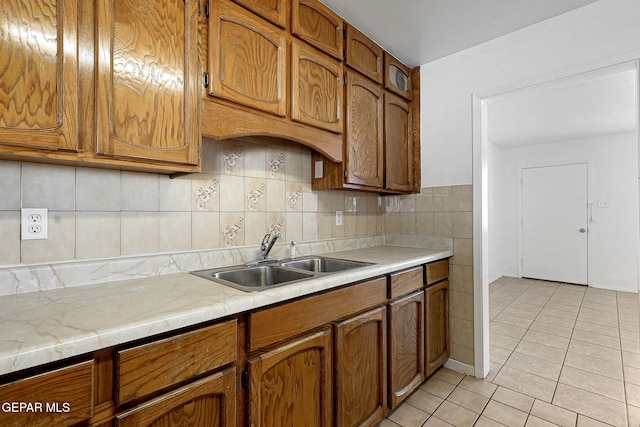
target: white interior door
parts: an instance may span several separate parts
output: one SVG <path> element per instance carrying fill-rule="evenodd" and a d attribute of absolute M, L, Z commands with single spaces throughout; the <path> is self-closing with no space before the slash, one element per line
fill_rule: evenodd
<path fill-rule="evenodd" d="M 528 168 L 522 169 L 522 276 L 526 277 L 587 285 L 588 281 L 588 171 L 586 163 Z"/>

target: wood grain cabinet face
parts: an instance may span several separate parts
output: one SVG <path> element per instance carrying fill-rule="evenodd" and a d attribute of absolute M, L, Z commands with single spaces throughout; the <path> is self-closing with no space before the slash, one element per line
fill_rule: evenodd
<path fill-rule="evenodd" d="M 346 106 L 345 161 L 347 171 L 346 176 L 346 183 L 381 188 L 384 184 L 384 155 L 383 112 L 384 106 L 383 89 L 369 80 L 352 71 L 347 70 Z"/>
<path fill-rule="evenodd" d="M 257 15 L 282 28 L 286 28 L 288 21 L 288 0 L 233 0 L 234 2 L 243 6 Z"/>
<path fill-rule="evenodd" d="M 337 59 L 343 60 L 343 21 L 339 16 L 320 2 L 316 0 L 292 0 L 292 33 L 320 50 Z"/>
<path fill-rule="evenodd" d="M 425 331 L 426 375 L 429 376 L 448 360 L 450 353 L 449 309 L 449 282 L 446 280 L 435 285 L 428 287 L 425 292 L 425 299 L 426 321 Z"/>
<path fill-rule="evenodd" d="M 328 130 L 337 133 L 342 133 L 343 126 L 342 113 L 343 76 L 341 64 L 337 61 L 296 40 L 292 40 L 292 119 L 304 123 Z"/>
<path fill-rule="evenodd" d="M 361 32 L 351 25 L 347 25 L 346 52 L 346 64 L 379 84 L 383 84 L 383 49 Z"/>
<path fill-rule="evenodd" d="M 53 150 L 76 150 L 78 145 L 78 0 L 4 0 L 2 4 L 2 18 L 0 22 L 0 97 L 0 144 L 5 144 Z"/>
<path fill-rule="evenodd" d="M 424 291 L 419 291 L 389 303 L 389 403 L 391 409 L 395 407 L 424 381 Z"/>
<path fill-rule="evenodd" d="M 118 402 L 120 404 L 139 398 L 212 371 L 222 366 L 235 362 L 237 355 L 236 345 L 238 332 L 236 320 L 231 320 L 204 328 L 117 352 L 116 362 L 118 386 L 117 390 Z"/>
<path fill-rule="evenodd" d="M 209 95 L 284 117 L 286 113 L 287 55 L 287 45 L 285 33 L 241 7 L 226 1 L 216 1 L 212 3 L 211 15 L 209 19 L 209 73 L 211 80 Z"/>
<path fill-rule="evenodd" d="M 226 427 L 234 427 L 236 423 L 236 370 L 235 366 L 200 380 L 147 402 L 119 415 L 116 420 L 116 427 L 168 427 L 172 426 L 193 427 L 207 426 Z"/>
<path fill-rule="evenodd" d="M 199 128 L 199 108 L 200 80 L 197 53 L 197 24 L 198 0 L 104 0 L 96 3 L 97 23 L 97 56 L 96 99 L 97 151 L 99 155 L 185 164 L 198 164 Z"/>
<path fill-rule="evenodd" d="M 375 425 L 384 418 L 386 412 L 387 374 L 386 363 L 387 315 L 385 306 L 373 310 L 350 319 L 335 324 L 335 386 L 336 394 L 335 399 L 336 427 L 371 426 Z"/>
<path fill-rule="evenodd" d="M 410 69 L 403 64 L 389 53 L 385 52 L 384 54 L 385 82 L 385 88 L 408 100 L 411 100 L 412 90 L 412 86 L 411 73 Z"/>
<path fill-rule="evenodd" d="M 94 361 L 90 360 L 39 375 L 20 380 L 4 385 L 0 385 L 1 403 L 21 402 L 35 405 L 39 403 L 41 407 L 32 406 L 33 411 L 0 411 L 0 425 L 8 427 L 19 427 L 28 426 L 32 427 L 69 426 L 85 424 L 93 415 L 94 375 Z"/>
<path fill-rule="evenodd" d="M 385 95 L 385 188 L 392 190 L 405 191 L 411 191 L 413 186 L 413 166 L 412 127 L 412 116 L 410 103 L 399 97 L 387 92 Z"/>
<path fill-rule="evenodd" d="M 310 426 L 327 427 L 333 425 L 332 412 L 332 338 L 330 330 L 322 330 L 248 360 L 249 390 L 248 403 L 249 425 L 257 427 L 281 426 L 285 427 Z"/>

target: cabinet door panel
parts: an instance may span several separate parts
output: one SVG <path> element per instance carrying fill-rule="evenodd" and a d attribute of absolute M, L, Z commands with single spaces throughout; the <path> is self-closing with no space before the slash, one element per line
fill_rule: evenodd
<path fill-rule="evenodd" d="M 335 370 L 336 398 L 336 426 L 341 427 L 364 426 L 373 426 L 384 418 L 386 411 L 386 331 L 387 325 L 386 320 L 387 314 L 384 306 L 355 317 L 335 324 L 335 335 L 336 363 Z"/>
<path fill-rule="evenodd" d="M 240 7 L 225 1 L 213 2 L 209 26 L 209 56 L 211 83 L 209 94 L 227 100 L 281 116 L 286 114 L 286 100 L 284 93 L 287 77 L 287 46 L 285 33 Z"/>
<path fill-rule="evenodd" d="M 346 64 L 357 70 L 366 76 L 378 83 L 383 83 L 383 49 L 361 32 L 351 25 L 347 25 L 346 54 Z"/>
<path fill-rule="evenodd" d="M 394 408 L 416 388 L 421 384 L 424 378 L 424 292 L 420 291 L 390 303 L 389 308 L 389 371 L 390 407 Z"/>
<path fill-rule="evenodd" d="M 293 342 L 250 360 L 248 366 L 250 388 L 249 393 L 249 426 L 266 427 L 328 426 L 332 425 L 332 381 L 331 377 L 332 367 L 332 353 L 331 330 L 324 330 Z"/>
<path fill-rule="evenodd" d="M 347 174 L 347 183 L 376 187 L 382 187 L 384 183 L 383 142 L 383 90 L 377 85 L 365 78 L 352 71 L 347 71 L 347 118 L 345 140 L 345 150 Z"/>
<path fill-rule="evenodd" d="M 117 427 L 169 427 L 173 426 L 194 427 L 232 427 L 236 425 L 236 388 L 236 369 L 233 367 L 215 374 L 149 401 L 118 416 L 116 422 Z"/>
<path fill-rule="evenodd" d="M 97 150 L 99 154 L 119 157 L 163 161 L 175 163 L 196 164 L 199 139 L 199 90 L 197 51 L 197 24 L 198 2 L 194 0 L 153 0 L 142 2 L 138 0 L 104 0 L 96 3 L 98 67 L 97 80 Z"/>
<path fill-rule="evenodd" d="M 232 0 L 250 10 L 254 13 L 280 27 L 285 28 L 287 27 L 288 7 L 288 1 L 284 0 Z"/>
<path fill-rule="evenodd" d="M 411 125 L 412 119 L 410 104 L 403 99 L 390 93 L 385 93 L 385 166 L 386 188 L 393 190 L 406 191 L 411 191 L 413 184 L 412 167 L 413 163 L 412 154 L 413 154 Z"/>
<path fill-rule="evenodd" d="M 426 289 L 425 293 L 426 325 L 425 329 L 426 333 L 425 343 L 426 349 L 426 375 L 429 376 L 448 360 L 450 352 L 449 315 L 449 283 L 448 280 L 430 287 Z"/>
<path fill-rule="evenodd" d="M 339 62 L 318 52 L 302 43 L 294 40 L 292 44 L 292 119 L 337 133 L 342 133 L 342 95 L 343 91 L 342 80 L 342 68 Z"/>
<path fill-rule="evenodd" d="M 60 149 L 77 150 L 78 94 L 78 0 L 57 1 L 7 0 L 2 3 L 2 17 L 0 21 L 0 108 L 0 144 L 6 144 L 54 150 Z"/>
<path fill-rule="evenodd" d="M 336 14 L 317 0 L 292 0 L 292 33 L 324 52 L 340 60 L 343 60 L 343 20 Z"/>

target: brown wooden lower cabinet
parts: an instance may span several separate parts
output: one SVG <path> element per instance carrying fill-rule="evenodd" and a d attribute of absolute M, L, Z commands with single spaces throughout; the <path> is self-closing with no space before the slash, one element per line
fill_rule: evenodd
<path fill-rule="evenodd" d="M 236 403 L 235 396 L 236 372 L 235 366 L 197 381 L 138 406 L 117 416 L 116 427 L 164 427 L 177 426 L 186 427 L 209 426 L 231 427 L 235 426 Z"/>
<path fill-rule="evenodd" d="M 386 413 L 386 378 L 387 374 L 386 363 L 386 342 L 387 318 L 386 307 L 380 307 L 360 315 L 335 324 L 335 416 L 335 426 L 340 427 L 373 426 L 383 419 Z"/>
<path fill-rule="evenodd" d="M 253 358 L 248 361 L 248 371 L 249 383 L 248 402 L 249 426 L 266 427 L 331 426 L 333 422 L 332 413 L 332 336 L 330 328 L 308 335 Z"/>
<path fill-rule="evenodd" d="M 395 407 L 423 382 L 425 377 L 424 372 L 424 292 L 421 290 L 391 302 L 389 306 L 389 405 L 391 409 Z"/>
<path fill-rule="evenodd" d="M 33 412 L 0 411 L 0 426 L 58 426 L 137 427 L 202 426 L 231 427 L 247 419 L 250 426 L 271 427 L 325 426 L 358 427 L 375 425 L 449 358 L 449 300 L 448 261 L 444 260 L 413 268 L 246 313 L 236 317 L 166 335 L 99 351 L 69 362 L 67 366 L 30 370 L 23 375 L 11 374 L 0 378 L 0 402 L 50 403 L 49 411 Z M 240 379 L 239 364 L 246 367 Z"/>
<path fill-rule="evenodd" d="M 429 287 L 425 291 L 425 299 L 426 321 L 425 330 L 426 376 L 430 375 L 448 360 L 450 353 L 449 312 L 449 281 L 445 280 Z"/>

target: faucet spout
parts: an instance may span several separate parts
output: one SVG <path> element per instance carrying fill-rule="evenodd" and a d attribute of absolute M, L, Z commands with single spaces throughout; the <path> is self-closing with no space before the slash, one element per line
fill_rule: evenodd
<path fill-rule="evenodd" d="M 270 233 L 269 233 L 265 235 L 261 244 L 261 250 L 262 260 L 267 259 L 268 255 L 269 254 L 277 239 L 282 237 L 282 233 L 277 233 L 272 238 Z"/>

